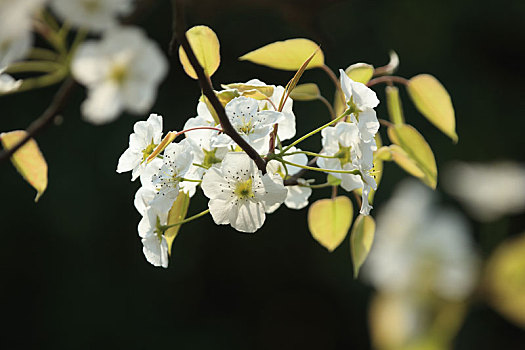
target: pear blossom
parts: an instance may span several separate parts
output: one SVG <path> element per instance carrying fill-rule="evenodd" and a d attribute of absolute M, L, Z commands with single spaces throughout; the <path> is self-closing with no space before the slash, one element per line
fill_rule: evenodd
<path fill-rule="evenodd" d="M 289 96 L 282 109 L 283 116 L 279 122 L 277 134 L 280 140 L 282 141 L 290 139 L 294 137 L 296 133 L 296 118 L 293 112 L 293 101 Z M 269 97 L 269 101 L 265 100 L 259 101 L 259 110 L 276 110 L 275 108 L 279 106 L 282 97 L 286 89 L 282 86 L 268 85 L 257 79 L 251 79 L 245 84 L 256 86 L 270 86 L 274 88 L 272 96 Z"/>
<path fill-rule="evenodd" d="M 148 262 L 155 266 L 161 266 L 165 268 L 168 266 L 168 245 L 161 226 L 166 225 L 167 221 L 168 211 L 161 210 L 154 206 L 148 206 L 145 210 L 143 217 L 139 223 L 138 228 L 139 235 L 143 244 L 143 252 Z"/>
<path fill-rule="evenodd" d="M 162 139 L 162 133 L 163 123 L 162 116 L 155 114 L 151 114 L 146 121 L 140 121 L 136 123 L 133 128 L 134 132 L 129 136 L 129 147 L 124 152 L 119 159 L 117 169 L 117 173 L 132 171 L 132 182 L 143 172 L 147 165 L 146 160 L 155 149 Z"/>
<path fill-rule="evenodd" d="M 8 74 L 3 73 L 5 69 L 0 69 L 0 93 L 5 93 L 17 90 L 21 85 L 22 84 L 22 80 L 16 80 L 11 76 Z"/>
<path fill-rule="evenodd" d="M 115 120 L 123 109 L 136 114 L 146 113 L 155 100 L 157 86 L 167 73 L 168 66 L 165 58 L 156 43 L 147 38 L 141 29 L 133 27 L 123 27 L 107 31 L 100 41 L 87 41 L 80 45 L 72 61 L 72 73 L 76 80 L 88 87 L 88 97 L 81 106 L 82 112 L 86 120 L 95 124 L 102 124 Z"/>
<path fill-rule="evenodd" d="M 455 163 L 446 170 L 444 179 L 445 189 L 460 201 L 471 215 L 479 221 L 486 222 L 492 221 L 509 214 L 517 214 L 525 211 L 525 164 L 508 161 L 498 161 L 490 163 Z"/>
<path fill-rule="evenodd" d="M 10 64 L 25 57 L 29 51 L 33 43 L 33 39 L 31 31 L 33 14 L 44 4 L 44 0 L 0 0 L 0 69 L 4 69 Z"/>
<path fill-rule="evenodd" d="M 236 130 L 255 150 L 261 154 L 266 153 L 268 149 L 270 137 L 274 124 L 278 123 L 283 119 L 283 114 L 279 112 L 266 110 L 259 111 L 259 105 L 256 99 L 240 96 L 233 99 L 225 106 L 225 111 L 232 125 Z M 235 142 L 228 136 L 224 134 L 220 134 L 215 139 L 213 143 L 213 147 L 222 147 L 226 146 L 235 147 Z"/>
<path fill-rule="evenodd" d="M 360 213 L 364 215 L 369 215 L 371 207 L 368 202 L 368 195 L 372 189 L 377 189 L 377 185 L 374 178 L 370 173 L 373 167 L 373 153 L 377 148 L 374 138 L 368 142 L 364 142 L 359 136 L 359 130 L 356 123 L 341 122 L 334 127 L 329 127 L 322 130 L 322 141 L 323 149 L 320 154 L 336 158 L 329 158 L 319 157 L 317 163 L 321 168 L 333 170 L 343 170 L 348 171 L 357 170 L 360 174 L 340 173 L 330 173 L 335 177 L 341 179 L 341 187 L 347 191 L 352 191 L 362 187 L 362 205 Z"/>
<path fill-rule="evenodd" d="M 298 210 L 308 206 L 308 200 L 313 190 L 307 186 L 307 181 L 299 177 L 298 181 L 299 185 L 290 186 L 286 186 L 287 194 L 284 204 L 289 208 Z M 271 160 L 267 165 L 268 172 L 275 173 L 281 176 L 285 180 L 287 175 L 286 170 L 290 176 L 295 174 L 301 170 L 301 168 L 295 166 L 287 165 L 285 170 L 283 164 L 276 160 Z M 306 155 L 302 153 L 288 155 L 283 157 L 284 160 L 301 165 L 307 165 L 308 159 Z M 301 150 L 293 147 L 287 152 L 292 153 L 300 151 Z M 275 211 L 282 203 L 277 203 L 270 212 Z"/>
<path fill-rule="evenodd" d="M 341 87 L 345 96 L 346 101 L 349 106 L 354 108 L 357 112 L 365 111 L 367 109 L 372 109 L 376 107 L 379 103 L 378 99 L 375 92 L 362 83 L 353 81 L 344 71 L 345 70 L 340 69 L 340 79 Z"/>
<path fill-rule="evenodd" d="M 377 216 L 374 246 L 363 266 L 363 275 L 377 288 L 386 293 L 407 294 L 432 293 L 447 300 L 456 301 L 464 300 L 474 289 L 478 273 L 479 259 L 474 247 L 466 219 L 457 212 L 447 208 L 443 208 L 436 203 L 434 192 L 414 180 L 410 179 L 403 182 Z"/>
<path fill-rule="evenodd" d="M 167 146 L 163 154 L 162 164 L 156 173 L 151 176 L 151 181 L 155 189 L 155 197 L 151 202 L 151 206 L 156 206 L 168 212 L 179 193 L 180 188 L 179 184 L 190 167 L 193 160 L 193 155 L 191 151 L 191 147 L 186 139 L 178 143 L 172 143 Z"/>
<path fill-rule="evenodd" d="M 51 7 L 58 16 L 64 21 L 68 21 L 75 26 L 99 32 L 117 26 L 119 22 L 117 17 L 129 14 L 133 8 L 133 0 L 51 0 Z"/>
<path fill-rule="evenodd" d="M 212 167 L 204 174 L 201 186 L 206 196 L 210 199 L 208 205 L 213 219 L 216 224 L 229 224 L 238 231 L 252 233 L 258 230 L 263 224 L 265 220 L 265 212 L 277 203 L 282 203 L 286 199 L 287 191 L 280 176 L 269 172 L 263 176 L 249 156 L 242 152 L 231 152 L 226 155 L 221 164 L 220 168 Z"/>

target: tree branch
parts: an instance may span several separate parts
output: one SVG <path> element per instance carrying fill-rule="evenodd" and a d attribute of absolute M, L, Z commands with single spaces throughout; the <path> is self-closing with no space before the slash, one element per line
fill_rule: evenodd
<path fill-rule="evenodd" d="M 183 48 L 187 56 L 190 63 L 197 74 L 199 83 L 203 93 L 207 97 L 218 116 L 222 128 L 225 134 L 238 144 L 256 164 L 258 168 L 264 175 L 266 172 L 266 163 L 254 149 L 239 135 L 230 122 L 227 116 L 224 108 L 216 96 L 209 80 L 193 51 L 185 33 L 186 29 L 184 18 L 182 0 L 172 0 L 173 12 L 173 36 L 170 45 L 170 55 L 176 58 L 176 48 L 175 41 L 178 41 Z"/>
<path fill-rule="evenodd" d="M 68 78 L 62 85 L 54 97 L 51 104 L 49 106 L 40 117 L 33 121 L 26 130 L 27 135 L 13 147 L 9 149 L 4 149 L 0 154 L 0 163 L 8 159 L 30 139 L 52 122 L 55 116 L 62 112 L 71 93 L 76 84 L 72 78 Z"/>

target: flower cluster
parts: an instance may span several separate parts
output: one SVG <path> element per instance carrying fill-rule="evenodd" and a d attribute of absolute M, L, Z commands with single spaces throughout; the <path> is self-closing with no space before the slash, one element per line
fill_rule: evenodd
<path fill-rule="evenodd" d="M 135 195 L 135 206 L 143 217 L 138 227 L 147 260 L 156 266 L 167 267 L 169 248 L 165 233 L 173 224 L 168 224 L 169 213 L 178 196 L 182 193 L 192 197 L 199 187 L 209 200 L 207 209 L 216 224 L 229 225 L 241 232 L 253 233 L 263 225 L 267 214 L 274 213 L 283 203 L 290 209 L 301 209 L 305 207 L 312 192 L 311 181 L 299 177 L 302 168 L 308 168 L 308 153 L 292 145 L 286 146 L 280 143 L 295 136 L 296 130 L 293 100 L 289 98 L 278 108 L 285 91 L 284 87 L 269 85 L 255 79 L 244 83 L 225 85 L 225 89 L 217 94 L 230 96 L 224 105 L 226 115 L 234 130 L 262 157 L 267 159 L 265 171 L 260 170 L 255 163 L 222 128 L 206 102 L 198 101 L 197 116 L 189 118 L 180 132 L 169 134 L 177 136 L 184 134 L 185 138 L 177 142 L 172 138 L 163 142 L 162 116 L 153 114 L 145 121 L 137 122 L 129 139 L 129 147 L 118 160 L 117 173 L 131 171 L 133 181 L 140 177 L 141 186 Z M 345 115 L 348 119 L 323 130 L 323 149 L 319 156 L 318 164 L 327 173 L 340 170 L 341 186 L 349 192 L 362 187 L 365 199 L 371 188 L 377 188 L 370 172 L 372 165 L 372 152 L 376 149 L 374 137 L 378 127 L 373 108 L 379 103 L 373 91 L 350 80 L 355 87 L 346 89 L 348 106 Z M 286 187 L 284 181 L 294 177 L 296 182 Z M 364 199 L 363 211 L 368 214 L 370 207 Z M 263 90 L 266 94 L 259 98 L 250 97 Z M 280 152 L 273 150 L 277 138 Z M 343 72 L 342 81 L 349 79 Z"/>

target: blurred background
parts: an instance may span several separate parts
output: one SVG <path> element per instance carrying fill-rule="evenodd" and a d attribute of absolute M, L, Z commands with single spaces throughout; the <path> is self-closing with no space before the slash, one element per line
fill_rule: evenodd
<path fill-rule="evenodd" d="M 8 162 L 0 165 L 1 231 L 0 259 L 2 308 L 7 325 L 0 333 L 0 347 L 7 349 L 27 348 L 78 349 L 106 348 L 149 349 L 158 347 L 187 349 L 367 349 L 377 345 L 370 335 L 369 307 L 379 291 L 364 278 L 353 279 L 348 238 L 331 254 L 311 237 L 306 222 L 307 209 L 293 211 L 283 207 L 271 216 L 256 234 L 242 234 L 227 226 L 216 226 L 209 216 L 183 226 L 173 246 L 169 269 L 156 268 L 145 261 L 136 227 L 140 218 L 132 203 L 139 183 L 131 183 L 129 174 L 116 174 L 118 157 L 126 148 L 133 123 L 147 117 L 124 114 L 115 122 L 98 128 L 81 120 L 79 107 L 86 94 L 83 88 L 77 89 L 63 115 L 62 124 L 47 129 L 36 138 L 49 165 L 49 188 L 37 204 L 33 203 L 34 191 Z M 452 161 L 489 162 L 504 160 L 524 162 L 525 62 L 525 1 L 395 1 L 283 0 L 225 1 L 202 0 L 188 3 L 187 25 L 207 24 L 216 32 L 221 43 L 221 66 L 213 77 L 214 86 L 257 78 L 269 84 L 285 85 L 293 74 L 236 60 L 239 56 L 271 42 L 297 37 L 309 38 L 321 44 L 328 65 L 335 71 L 361 61 L 378 67 L 387 63 L 389 50 L 394 49 L 401 59 L 397 75 L 408 78 L 420 73 L 431 73 L 441 81 L 452 97 L 455 109 L 459 142 L 456 146 L 416 111 L 404 89 L 400 87 L 406 121 L 420 130 L 434 151 L 440 174 L 436 201 L 467 217 L 466 226 L 479 257 L 481 275 L 487 260 L 504 241 L 525 231 L 525 213 L 512 213 L 484 222 L 469 215 L 455 198 L 443 190 L 442 175 Z M 469 297 L 463 312 L 451 343 L 452 349 L 525 349 L 525 321 L 520 324 L 500 310 L 481 281 Z M 173 57 L 169 75 L 161 86 L 153 111 L 164 116 L 165 130 L 180 130 L 187 118 L 195 116 L 199 89 L 197 83 L 185 74 L 177 59 Z M 57 87 L 1 97 L 1 131 L 23 129 L 47 107 Z M 158 1 L 138 22 L 166 53 L 171 35 L 171 10 L 168 1 Z M 393 163 L 385 163 L 383 180 L 376 196 L 372 216 L 379 216 L 406 174 Z M 326 108 L 320 102 L 295 102 L 298 136 L 328 120 Z M 333 84 L 322 70 L 307 71 L 300 82 L 316 82 L 329 100 L 333 99 Z M 208 201 L 200 192 L 192 199 L 189 214 L 205 209 Z M 305 142 L 302 149 L 318 150 L 320 135 Z M 330 197 L 330 189 L 316 191 L 311 199 Z M 379 118 L 387 119 L 385 102 L 377 108 Z M 384 96 L 384 85 L 374 87 L 381 100 Z M 514 276 L 522 281 L 521 297 L 525 295 L 524 274 Z M 525 313 L 525 301 L 514 306 Z"/>

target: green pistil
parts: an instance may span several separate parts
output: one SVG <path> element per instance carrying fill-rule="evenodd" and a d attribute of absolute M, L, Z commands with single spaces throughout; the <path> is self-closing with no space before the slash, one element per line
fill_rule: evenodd
<path fill-rule="evenodd" d="M 342 167 L 351 161 L 351 147 L 343 147 L 340 143 L 339 145 L 339 150 L 334 156 L 339 159 L 341 166 Z"/>
<path fill-rule="evenodd" d="M 110 74 L 110 79 L 116 82 L 120 85 L 124 82 L 127 76 L 127 67 L 124 65 L 120 64 L 116 64 L 116 65 L 112 67 Z"/>
<path fill-rule="evenodd" d="M 203 166 L 208 169 L 214 164 L 221 163 L 222 160 L 216 157 L 216 153 L 217 149 L 215 148 L 209 151 L 205 149 L 202 149 L 204 154 Z"/>
<path fill-rule="evenodd" d="M 150 144 L 144 149 L 142 151 L 143 155 L 143 159 L 142 162 L 144 162 L 152 153 L 156 148 L 157 146 L 158 145 L 154 143 L 153 139 L 152 139 Z"/>
<path fill-rule="evenodd" d="M 236 196 L 240 199 L 244 199 L 253 198 L 254 196 L 252 189 L 252 180 L 251 178 L 243 182 L 238 183 L 234 192 Z"/>

